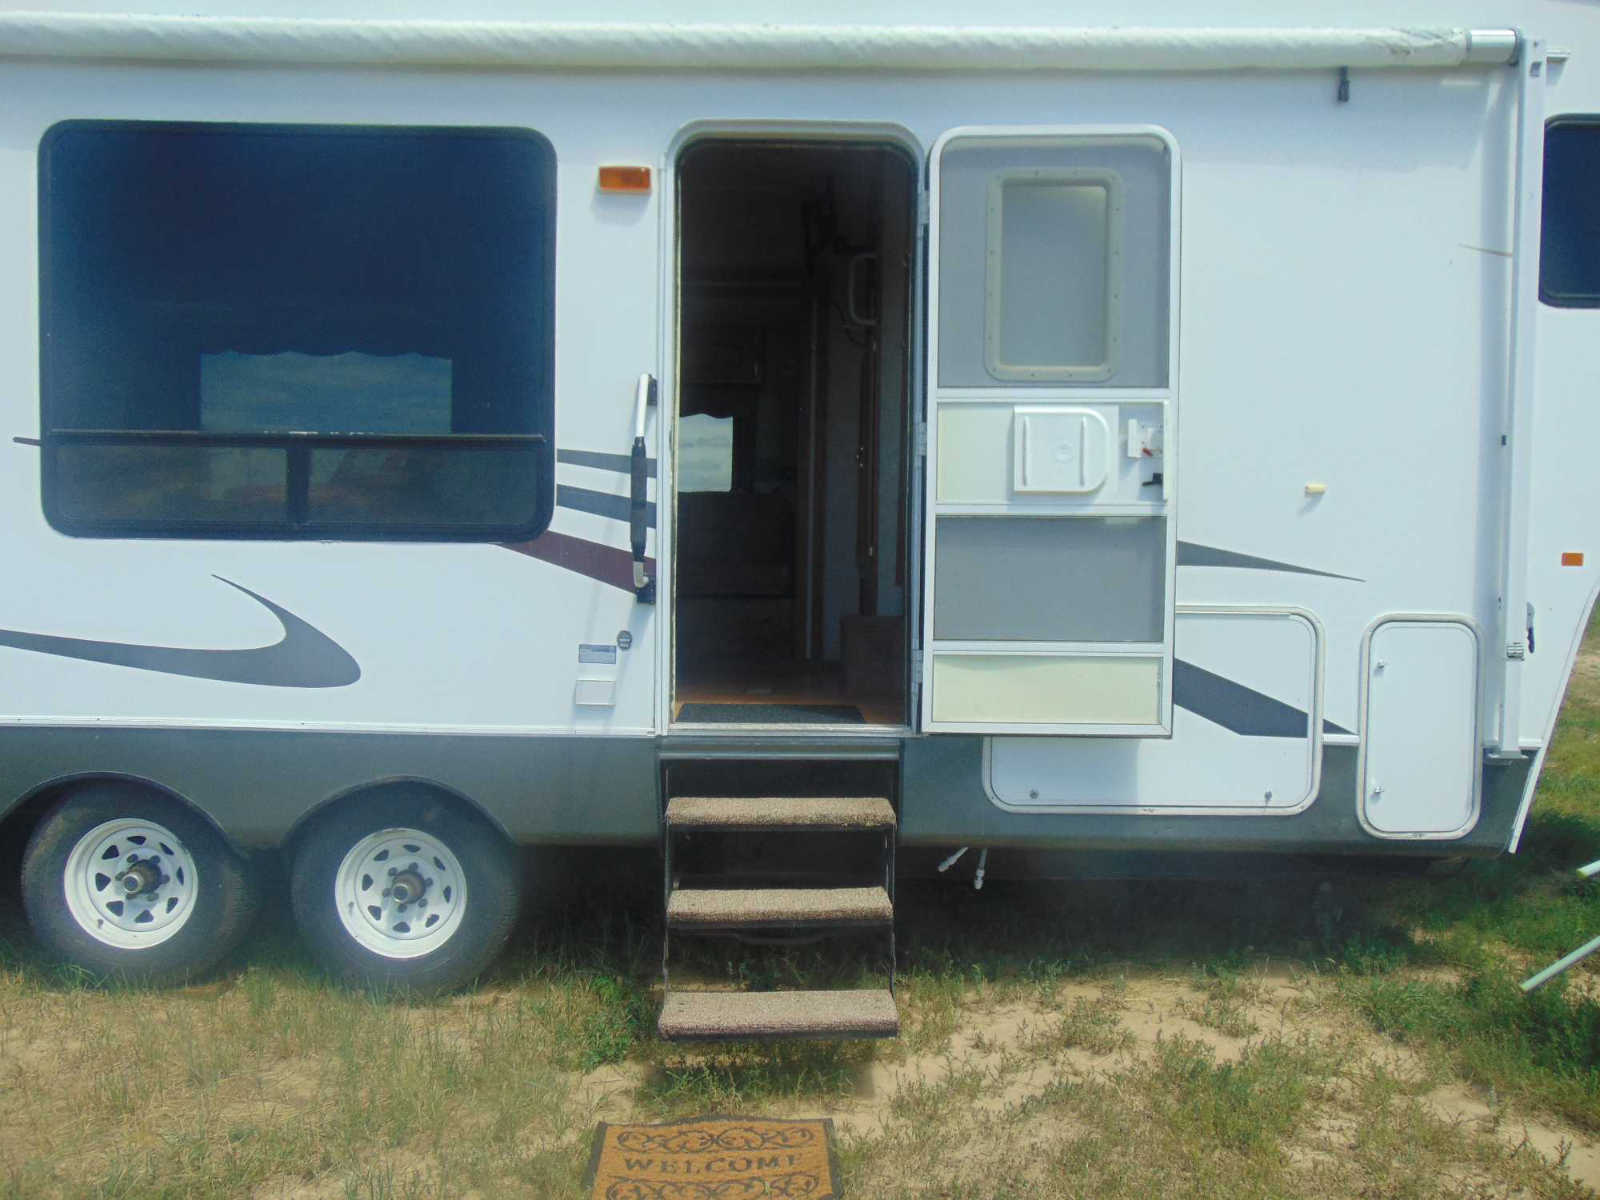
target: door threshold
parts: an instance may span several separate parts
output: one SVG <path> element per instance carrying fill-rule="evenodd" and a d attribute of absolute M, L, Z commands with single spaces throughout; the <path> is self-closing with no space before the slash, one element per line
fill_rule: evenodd
<path fill-rule="evenodd" d="M 662 759 L 725 759 L 874 760 L 897 761 L 914 733 L 908 726 L 792 726 L 705 724 L 679 724 L 669 727 L 659 740 L 658 751 Z"/>

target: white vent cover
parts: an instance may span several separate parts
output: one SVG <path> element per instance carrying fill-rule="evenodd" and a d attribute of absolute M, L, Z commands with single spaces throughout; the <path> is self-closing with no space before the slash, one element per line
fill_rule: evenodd
<path fill-rule="evenodd" d="M 1018 407 L 1013 410 L 1013 491 L 1020 493 L 1090 493 L 1103 486 L 1109 474 L 1112 440 L 1108 424 L 1102 413 L 1084 408 L 1046 407 Z"/>

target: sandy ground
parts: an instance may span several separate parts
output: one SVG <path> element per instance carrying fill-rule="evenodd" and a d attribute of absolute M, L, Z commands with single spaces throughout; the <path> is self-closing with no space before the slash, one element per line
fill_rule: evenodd
<path fill-rule="evenodd" d="M 1250 976 L 1250 998 L 1239 1003 L 1239 1014 L 1255 1031 L 1233 1037 L 1195 1019 L 1205 998 L 1190 980 L 1154 976 L 1120 980 L 1113 995 L 1103 984 L 1066 985 L 1058 990 L 1054 1001 L 999 1005 L 965 1012 L 949 1042 L 937 1050 L 892 1061 L 874 1061 L 858 1073 L 854 1095 L 832 1105 L 764 1106 L 771 1115 L 831 1117 L 839 1133 L 869 1138 L 883 1131 L 896 1097 L 908 1088 L 935 1086 L 957 1073 L 984 1072 L 996 1081 L 972 1102 L 975 1109 L 995 1111 L 1024 1103 L 1067 1075 L 1089 1077 L 1124 1070 L 1163 1039 L 1180 1037 L 1209 1046 L 1219 1062 L 1236 1061 L 1250 1043 L 1275 1035 L 1309 1037 L 1346 1048 L 1348 1065 L 1363 1059 L 1402 1079 L 1417 1081 L 1421 1102 L 1441 1118 L 1470 1132 L 1498 1138 L 1509 1148 L 1532 1148 L 1551 1163 L 1563 1162 L 1572 1179 L 1600 1193 L 1600 1142 L 1545 1118 L 1519 1113 L 1459 1082 L 1427 1087 L 1428 1068 L 1413 1051 L 1355 1027 L 1348 1012 L 1324 1004 L 1317 994 L 1318 981 L 1286 968 Z M 1037 1044 L 1078 1000 L 1115 1005 L 1126 1045 L 1107 1054 L 1071 1048 L 1046 1057 Z M 602 1068 L 583 1077 L 580 1093 L 604 1120 L 648 1119 L 637 1114 L 631 1099 L 646 1075 L 646 1067 L 628 1063 Z M 1365 1119 L 1351 1091 L 1349 1111 L 1320 1109 L 1318 1134 L 1332 1135 Z M 1291 1156 L 1316 1152 L 1291 1147 Z"/>

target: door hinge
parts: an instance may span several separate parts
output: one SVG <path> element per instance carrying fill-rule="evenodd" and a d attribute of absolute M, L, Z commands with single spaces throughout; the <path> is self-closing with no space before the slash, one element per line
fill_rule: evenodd
<path fill-rule="evenodd" d="M 924 187 L 918 192 L 917 205 L 917 221 L 920 229 L 925 230 L 929 223 L 930 202 L 928 188 Z"/>
<path fill-rule="evenodd" d="M 923 680 L 923 659 L 921 647 L 913 648 L 912 657 L 912 680 L 913 686 L 920 687 Z"/>
<path fill-rule="evenodd" d="M 915 454 L 920 457 L 925 457 L 927 453 L 927 424 L 923 422 L 918 422 L 915 427 L 914 443 L 915 447 Z"/>

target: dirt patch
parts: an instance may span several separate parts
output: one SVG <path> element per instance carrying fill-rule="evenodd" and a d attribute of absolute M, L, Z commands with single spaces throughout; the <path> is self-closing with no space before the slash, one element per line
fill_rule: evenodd
<path fill-rule="evenodd" d="M 1054 1075 L 1050 1064 L 1026 1061 L 1024 1046 L 1050 1018 L 1050 1012 L 1035 1005 L 1011 1005 L 967 1013 L 946 1045 L 935 1051 L 899 1058 L 876 1058 L 858 1075 L 855 1095 L 829 1113 L 840 1132 L 865 1137 L 881 1132 L 897 1103 L 915 1093 L 947 1087 L 960 1078 L 974 1094 L 973 1103 L 984 1110 L 1017 1103 L 1046 1085 Z"/>
<path fill-rule="evenodd" d="M 1494 1136 L 1513 1148 L 1528 1147 L 1536 1151 L 1548 1162 L 1562 1165 L 1575 1181 L 1600 1191 L 1600 1144 L 1577 1133 L 1525 1115 L 1511 1114 L 1494 1102 L 1494 1098 L 1461 1084 L 1452 1084 L 1432 1090 L 1422 1098 L 1441 1117 L 1480 1132 Z"/>
<path fill-rule="evenodd" d="M 275 1178 L 258 1185 L 251 1193 L 253 1200 L 338 1200 L 353 1194 L 350 1183 L 352 1176 L 362 1178 L 371 1185 L 360 1194 L 384 1195 L 433 1194 L 428 1190 L 438 1178 L 437 1164 L 431 1156 L 404 1148 L 395 1148 L 355 1164 L 348 1164 L 346 1169 L 313 1179 Z M 468 1192 L 463 1197 L 476 1197 L 482 1193 Z"/>
<path fill-rule="evenodd" d="M 1203 1047 L 1220 1069 L 1239 1063 L 1253 1048 L 1274 1041 L 1322 1047 L 1334 1065 L 1304 1128 L 1283 1146 L 1286 1160 L 1309 1179 L 1345 1174 L 1347 1148 L 1357 1143 L 1371 1113 L 1364 1107 L 1363 1087 L 1379 1076 L 1469 1139 L 1492 1139 L 1513 1156 L 1532 1152 L 1586 1188 L 1600 1190 L 1600 1144 L 1575 1131 L 1491 1101 L 1460 1084 L 1437 1086 L 1438 1070 L 1417 1051 L 1371 1032 L 1350 1017 L 1325 982 L 1283 969 L 1266 969 L 1233 985 L 1238 1000 L 1230 1014 L 1254 1027 L 1249 1035 L 1229 1034 L 1196 1017 L 1217 994 L 1216 986 L 1189 978 L 1149 976 L 1122 979 L 1114 989 L 1090 984 L 1062 986 L 1050 1000 L 966 1010 L 944 1049 L 871 1065 L 857 1095 L 834 1106 L 807 1110 L 833 1117 L 841 1131 L 865 1139 L 883 1136 L 900 1112 L 928 1089 L 956 1088 L 966 1093 L 961 1106 L 973 1118 L 1025 1110 L 1029 1102 L 1064 1084 L 1099 1082 L 1115 1087 L 1154 1058 L 1162 1044 L 1178 1039 Z M 1114 1015 L 1114 1028 L 1123 1036 L 1116 1049 L 1102 1052 L 1051 1043 L 1054 1033 L 1083 1004 Z M 1474 1161 L 1440 1164 L 1447 1175 L 1460 1181 L 1480 1178 Z M 1022 1121 L 1008 1136 L 1044 1127 L 1034 1118 Z M 1054 1141 L 1084 1132 L 1057 1128 Z M 1053 1112 L 1045 1123 L 1059 1126 L 1063 1117 Z"/>
<path fill-rule="evenodd" d="M 595 1109 L 595 1119 L 613 1122 L 625 1119 L 635 1111 L 634 1097 L 647 1072 L 642 1065 L 632 1062 L 602 1066 L 582 1076 L 578 1081 L 574 1091 L 574 1101 L 579 1105 Z"/>

